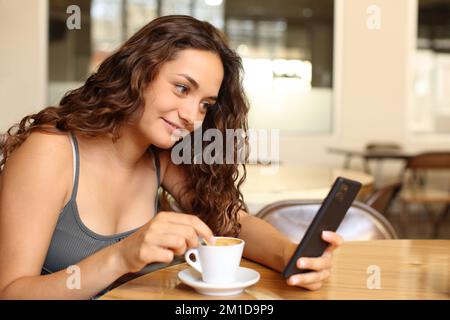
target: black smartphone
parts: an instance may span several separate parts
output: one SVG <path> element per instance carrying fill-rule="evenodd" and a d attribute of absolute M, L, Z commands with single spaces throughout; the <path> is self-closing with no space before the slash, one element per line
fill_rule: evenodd
<path fill-rule="evenodd" d="M 335 181 L 330 191 L 324 200 L 313 220 L 290 260 L 283 271 L 282 275 L 287 278 L 294 274 L 309 272 L 310 270 L 297 268 L 296 263 L 300 257 L 320 257 L 330 244 L 321 239 L 322 231 L 336 231 L 359 191 L 362 183 L 342 177 L 338 177 Z"/>

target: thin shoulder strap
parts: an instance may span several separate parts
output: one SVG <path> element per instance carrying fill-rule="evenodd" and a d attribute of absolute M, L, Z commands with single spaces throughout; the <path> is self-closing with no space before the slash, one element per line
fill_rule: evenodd
<path fill-rule="evenodd" d="M 71 199 L 72 201 L 76 199 L 77 191 L 78 187 L 79 173 L 79 150 L 77 140 L 75 134 L 71 133 L 70 131 L 71 144 L 72 142 L 73 160 L 74 165 L 73 172 L 74 172 L 73 177 L 74 177 L 73 182 L 73 187 Z"/>
<path fill-rule="evenodd" d="M 157 153 L 158 152 L 155 152 L 150 148 L 152 155 L 153 164 L 155 168 L 157 177 L 157 188 L 155 200 L 155 215 L 158 211 L 159 207 L 159 196 L 160 179 L 160 166 L 159 157 Z"/>
<path fill-rule="evenodd" d="M 157 185 L 159 189 L 161 183 L 160 178 L 160 166 L 159 157 L 157 153 L 155 152 L 153 152 L 154 156 L 153 158 L 154 160 L 154 165 L 156 169 L 157 179 Z"/>

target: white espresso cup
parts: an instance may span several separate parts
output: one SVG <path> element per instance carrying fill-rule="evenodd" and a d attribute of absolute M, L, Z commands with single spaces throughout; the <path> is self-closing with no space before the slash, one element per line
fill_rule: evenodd
<path fill-rule="evenodd" d="M 225 237 L 215 237 L 215 244 L 211 245 L 207 245 L 201 244 L 198 248 L 190 249 L 185 253 L 186 262 L 192 267 L 202 274 L 202 278 L 205 283 L 214 284 L 226 284 L 234 282 L 236 279 L 236 273 L 239 267 L 245 243 L 243 240 L 237 238 Z M 190 258 L 191 254 L 195 256 L 195 262 Z"/>

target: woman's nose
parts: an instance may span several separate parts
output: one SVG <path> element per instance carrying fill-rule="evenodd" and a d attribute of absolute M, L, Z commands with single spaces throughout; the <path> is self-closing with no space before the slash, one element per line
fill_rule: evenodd
<path fill-rule="evenodd" d="M 197 104 L 191 103 L 186 103 L 178 109 L 179 116 L 183 123 L 189 131 L 193 130 L 196 123 L 197 122 L 202 120 L 200 116 L 199 108 Z"/>

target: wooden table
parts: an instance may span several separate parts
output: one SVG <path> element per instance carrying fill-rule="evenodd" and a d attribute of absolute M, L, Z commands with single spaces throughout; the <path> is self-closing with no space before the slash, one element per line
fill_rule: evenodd
<path fill-rule="evenodd" d="M 244 259 L 240 266 L 252 268 L 260 272 L 261 278 L 258 283 L 248 288 L 240 295 L 228 297 L 216 297 L 200 295 L 188 286 L 180 282 L 177 277 L 178 272 L 188 267 L 185 263 L 166 268 L 137 278 L 122 285 L 105 294 L 101 299 L 109 300 L 114 299 L 171 299 L 175 300 L 184 299 L 189 300 L 204 299 L 293 299 L 297 300 L 316 299 L 450 299 L 450 240 L 378 240 L 374 241 L 357 241 L 344 243 L 335 253 L 334 264 L 331 277 L 319 291 L 309 291 L 299 288 L 287 286 L 285 281 L 279 273 L 260 265 Z M 367 280 L 375 274 L 367 273 L 370 266 L 378 266 L 380 271 L 380 289 L 369 289 Z M 369 281 L 371 287 L 374 282 Z"/>
<path fill-rule="evenodd" d="M 363 164 L 364 170 L 368 173 L 370 172 L 368 164 L 368 160 L 398 160 L 405 161 L 418 154 L 419 153 L 409 150 L 373 150 L 361 149 L 361 150 L 349 148 L 331 147 L 327 149 L 330 153 L 341 154 L 345 156 L 344 166 L 343 164 L 344 169 L 349 169 L 351 160 L 354 157 L 358 157 L 364 160 Z"/>
<path fill-rule="evenodd" d="M 328 151 L 332 153 L 340 154 L 344 155 L 348 158 L 349 157 L 359 157 L 367 159 L 376 159 L 381 160 L 385 159 L 400 160 L 406 160 L 419 153 L 408 150 L 374 150 L 360 149 L 362 150 L 357 149 L 336 147 L 329 147 Z M 347 163 L 347 168 L 349 168 L 349 163 Z"/>
<path fill-rule="evenodd" d="M 363 159 L 362 165 L 363 163 L 364 172 L 375 175 L 376 176 L 377 186 L 383 185 L 382 161 L 387 160 L 395 160 L 400 161 L 404 163 L 410 158 L 420 153 L 411 150 L 397 149 L 399 150 L 391 149 L 377 149 L 373 150 L 367 149 L 358 149 L 342 147 L 331 147 L 327 149 L 331 153 L 344 155 L 345 157 L 343 168 L 346 169 L 350 169 L 351 161 L 353 157 Z M 376 172 L 371 172 L 369 165 L 369 161 L 376 161 L 377 165 Z M 399 171 L 399 175 L 401 174 Z"/>
<path fill-rule="evenodd" d="M 363 185 L 358 197 L 364 197 L 370 193 L 373 189 L 374 177 L 366 173 L 358 171 L 326 167 L 321 167 L 294 165 L 281 165 L 278 167 L 255 165 L 247 165 L 247 178 L 241 189 L 244 196 L 244 199 L 249 208 L 250 213 L 255 214 L 266 205 L 277 201 L 293 199 L 310 200 L 324 199 L 328 193 L 335 179 L 339 176 L 359 181 Z"/>

